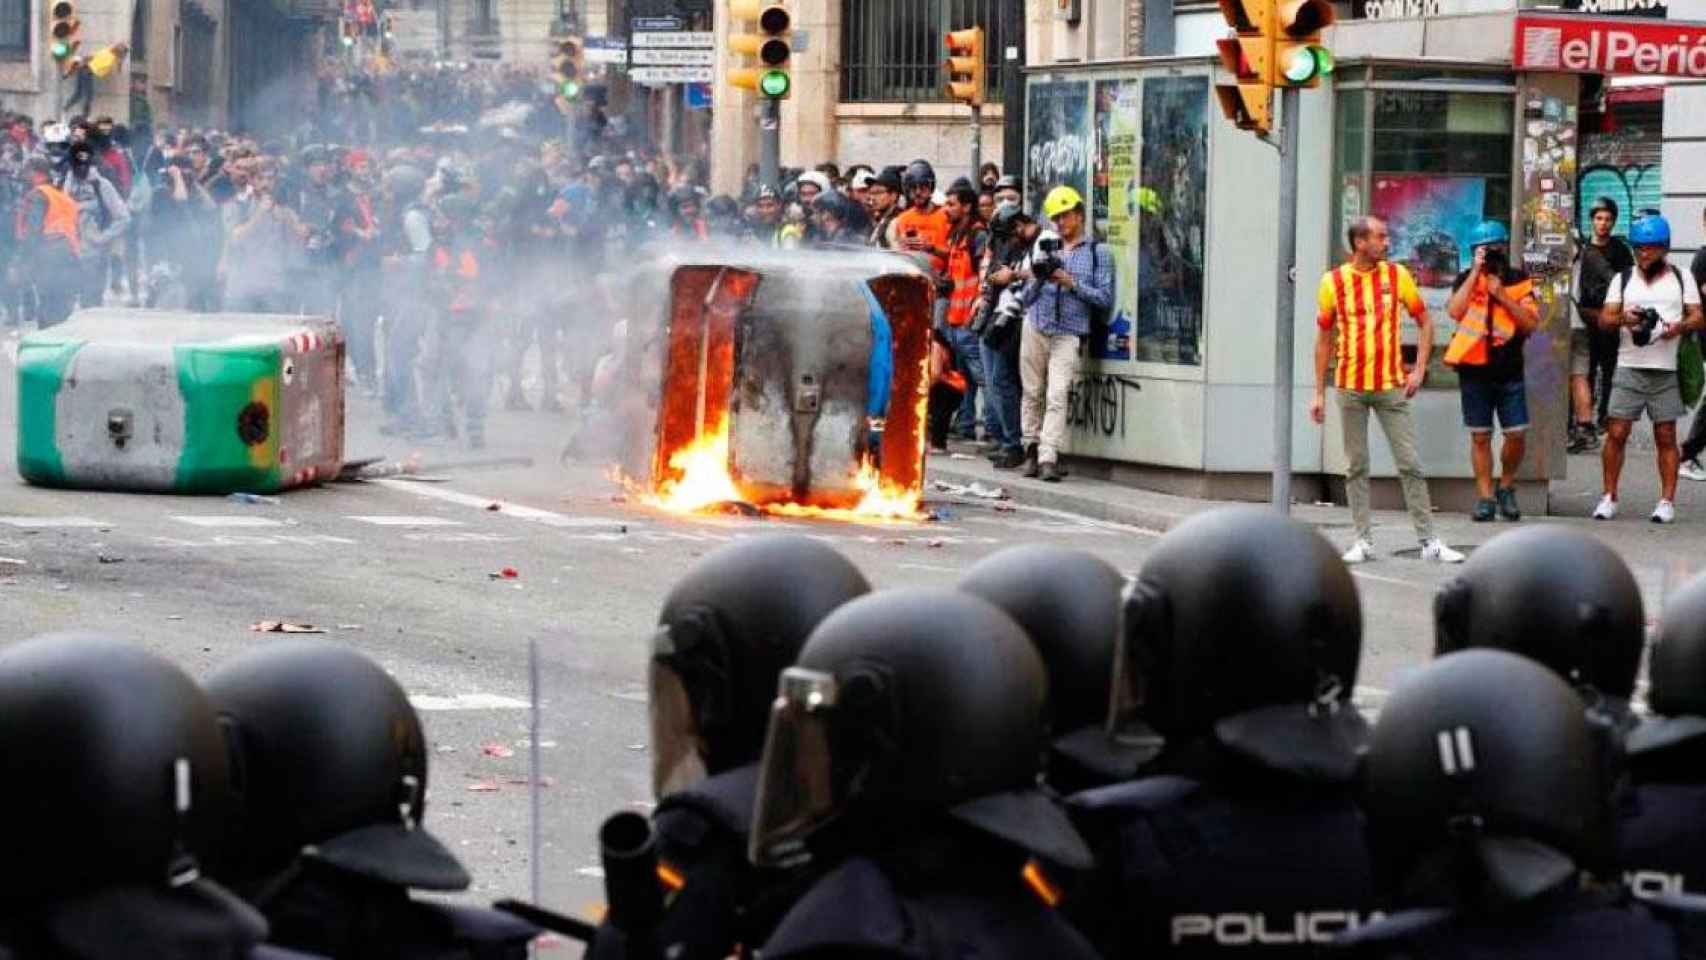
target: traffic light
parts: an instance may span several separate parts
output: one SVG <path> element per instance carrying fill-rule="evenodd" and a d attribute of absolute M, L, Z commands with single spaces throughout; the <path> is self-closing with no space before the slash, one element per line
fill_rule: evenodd
<path fill-rule="evenodd" d="M 558 43 L 558 51 L 552 58 L 554 89 L 554 95 L 568 101 L 576 101 L 580 95 L 583 63 L 583 52 L 579 41 L 568 39 Z"/>
<path fill-rule="evenodd" d="M 780 99 L 789 97 L 791 90 L 791 77 L 788 67 L 791 56 L 791 16 L 787 8 L 780 3 L 763 0 L 729 0 L 728 11 L 731 22 L 728 47 L 731 52 L 756 58 L 757 65 L 731 68 L 726 76 L 730 85 L 754 91 L 765 98 Z M 758 33 L 735 33 L 732 21 L 754 22 Z"/>
<path fill-rule="evenodd" d="M 1317 87 L 1322 77 L 1331 73 L 1334 66 L 1333 54 L 1321 44 L 1320 32 L 1335 21 L 1334 6 L 1327 0 L 1284 0 L 1277 9 L 1273 84 L 1280 87 Z"/>
<path fill-rule="evenodd" d="M 1276 13 L 1275 0 L 1219 0 L 1222 12 L 1234 35 L 1215 41 L 1223 66 L 1235 77 L 1232 83 L 1216 83 L 1216 95 L 1227 118 L 1240 128 L 1266 135 L 1270 128 L 1274 65 Z"/>
<path fill-rule="evenodd" d="M 979 26 L 946 33 L 945 43 L 948 53 L 946 64 L 948 75 L 946 90 L 950 97 L 978 108 L 984 104 L 986 90 L 985 45 L 983 29 Z"/>
<path fill-rule="evenodd" d="M 395 40 L 395 22 L 393 13 L 388 12 L 383 15 L 380 22 L 382 34 L 383 38 L 387 41 Z"/>
<path fill-rule="evenodd" d="M 50 25 L 49 29 L 50 51 L 56 62 L 62 63 L 73 56 L 80 45 L 80 21 L 76 15 L 75 5 L 69 0 L 53 0 L 49 10 L 50 14 Z"/>
<path fill-rule="evenodd" d="M 339 22 L 340 41 L 342 45 L 347 48 L 355 46 L 356 41 L 356 27 L 353 21 L 342 19 Z"/>

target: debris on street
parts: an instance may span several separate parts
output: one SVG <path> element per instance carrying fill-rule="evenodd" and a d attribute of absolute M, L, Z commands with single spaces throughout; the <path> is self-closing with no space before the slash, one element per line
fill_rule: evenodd
<path fill-rule="evenodd" d="M 987 485 L 977 480 L 969 484 L 958 484 L 937 479 L 932 486 L 936 491 L 956 496 L 965 496 L 988 500 L 1006 500 L 1011 497 L 1004 488 Z"/>
<path fill-rule="evenodd" d="M 279 498 L 244 492 L 235 492 L 225 497 L 230 502 L 248 505 L 277 505 L 282 502 Z"/>
<path fill-rule="evenodd" d="M 484 756 L 500 759 L 505 759 L 512 758 L 515 753 L 514 749 L 500 743 L 492 742 L 483 745 L 481 751 Z"/>
<path fill-rule="evenodd" d="M 251 624 L 249 629 L 253 632 L 297 634 L 326 634 L 326 630 L 312 625 L 281 621 L 261 621 Z"/>

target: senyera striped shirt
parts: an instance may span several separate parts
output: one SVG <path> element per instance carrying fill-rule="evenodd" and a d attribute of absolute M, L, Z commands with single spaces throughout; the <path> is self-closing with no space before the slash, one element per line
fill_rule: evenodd
<path fill-rule="evenodd" d="M 1318 290 L 1318 326 L 1323 330 L 1337 328 L 1334 386 L 1343 390 L 1376 391 L 1396 389 L 1405 383 L 1401 352 L 1399 308 L 1403 306 L 1419 319 L 1426 310 L 1413 277 L 1403 265 L 1382 261 L 1369 272 L 1359 271 L 1349 262 L 1325 273 Z"/>

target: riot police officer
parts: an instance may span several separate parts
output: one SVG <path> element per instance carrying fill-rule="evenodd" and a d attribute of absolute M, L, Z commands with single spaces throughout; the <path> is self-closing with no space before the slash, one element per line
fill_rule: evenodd
<path fill-rule="evenodd" d="M 743 540 L 706 555 L 671 590 L 660 613 L 648 671 L 654 792 L 660 801 L 653 818 L 660 863 L 680 883 L 654 930 L 630 931 L 605 922 L 588 957 L 670 956 L 676 960 L 722 960 L 739 944 L 756 947 L 798 891 L 795 878 L 778 871 L 754 871 L 746 858 L 757 779 L 757 764 L 779 675 L 793 662 L 812 630 L 837 607 L 871 591 L 867 580 L 849 560 L 822 542 L 798 535 L 772 535 Z"/>
<path fill-rule="evenodd" d="M 1051 732 L 1046 784 L 1062 796 L 1131 779 L 1160 752 L 1161 737 L 1143 726 L 1122 731 L 1120 739 L 1111 736 L 1106 726 L 1108 693 L 1111 683 L 1124 577 L 1106 562 L 1083 550 L 1035 543 L 1003 550 L 975 564 L 962 578 L 959 588 L 984 598 L 1011 616 L 1028 634 L 1048 670 Z"/>
<path fill-rule="evenodd" d="M 1315 531 L 1270 512 L 1237 507 L 1203 514 L 1177 527 L 1161 540 L 1126 593 L 1123 634 L 1111 701 L 1116 734 L 1134 719 L 1149 723 L 1167 740 L 1146 778 L 1081 794 L 1069 803 L 1097 854 L 1097 879 L 1074 912 L 1107 956 L 1202 957 L 1229 955 L 1301 956 L 1362 919 L 1370 908 L 1369 865 L 1355 804 L 1356 753 L 1367 727 L 1351 703 L 1360 655 L 1362 621 L 1355 583 L 1331 546 Z"/>
<path fill-rule="evenodd" d="M 865 596 L 838 609 L 814 631 L 794 666 L 784 671 L 766 735 L 750 849 L 756 865 L 813 864 L 826 871 L 783 918 L 759 953 L 768 960 L 809 957 L 1006 958 L 1090 958 L 1094 950 L 1052 909 L 1059 893 L 1033 858 L 1079 870 L 1089 865 L 1089 852 L 1061 810 L 1036 785 L 1046 741 L 1047 680 L 1042 662 L 1018 625 L 989 603 L 963 592 L 903 589 Z"/>
<path fill-rule="evenodd" d="M 1595 888 L 1583 881 L 1582 864 L 1598 859 L 1609 842 L 1609 788 L 1595 760 L 1599 736 L 1568 685 L 1540 665 L 1505 651 L 1480 649 L 1446 655 L 1405 682 L 1385 702 L 1366 754 L 1363 801 L 1380 887 L 1402 911 L 1346 935 L 1340 944 L 1360 956 L 1414 958 L 1665 958 L 1678 956 L 1677 934 L 1668 921 L 1684 919 L 1682 903 L 1662 905 L 1663 917 L 1616 888 Z"/>
<path fill-rule="evenodd" d="M 459 861 L 422 825 L 428 774 L 426 744 L 419 720 L 400 685 L 379 666 L 354 650 L 324 642 L 281 642 L 228 661 L 205 678 L 204 688 L 219 714 L 240 774 L 241 828 L 225 846 L 216 874 L 267 915 L 274 943 L 338 958 L 522 959 L 539 929 L 506 914 L 413 899 L 409 890 L 460 891 L 471 882 Z"/>
<path fill-rule="evenodd" d="M 0 782 L 8 786 L 0 795 L 0 859 L 14 866 L 0 881 L 0 955 L 90 960 L 134 956 L 181 960 L 215 957 L 279 957 L 293 954 L 254 949 L 268 934 L 265 918 L 220 885 L 199 875 L 205 858 L 219 849 L 231 825 L 231 776 L 216 714 L 195 682 L 170 663 L 134 645 L 87 633 L 42 636 L 0 649 Z"/>
<path fill-rule="evenodd" d="M 1625 745 L 1629 781 L 1617 797 L 1618 863 L 1626 883 L 1638 894 L 1706 893 L 1706 836 L 1699 828 L 1706 811 L 1706 577 L 1697 577 L 1667 600 L 1650 660 L 1648 702 L 1656 716 L 1632 730 Z"/>
<path fill-rule="evenodd" d="M 1458 575 L 1441 587 L 1435 599 L 1436 655 L 1473 647 L 1503 649 L 1537 660 L 1576 687 L 1592 712 L 1621 739 L 1637 722 L 1629 707 L 1645 643 L 1645 622 L 1640 592 L 1632 574 L 1615 552 L 1588 533 L 1557 527 L 1532 527 L 1500 535 L 1475 551 Z"/>

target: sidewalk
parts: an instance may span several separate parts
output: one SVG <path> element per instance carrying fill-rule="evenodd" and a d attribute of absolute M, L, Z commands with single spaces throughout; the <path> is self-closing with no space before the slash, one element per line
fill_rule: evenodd
<path fill-rule="evenodd" d="M 1546 504 L 1524 502 L 1525 522 L 1562 523 L 1582 526 L 1621 551 L 1660 551 L 1681 556 L 1692 555 L 1706 521 L 1706 485 L 1681 479 L 1677 496 L 1678 522 L 1668 527 L 1649 523 L 1647 517 L 1658 495 L 1658 483 L 1650 446 L 1631 443 L 1620 488 L 1622 512 L 1616 520 L 1606 524 L 1587 519 L 1600 495 L 1600 460 L 1597 453 L 1570 457 L 1566 479 L 1551 484 L 1551 516 L 1546 515 Z M 956 442 L 949 457 L 931 456 L 927 462 L 927 495 L 940 494 L 936 482 L 964 485 L 974 482 L 1004 490 L 1015 503 L 1063 512 L 1162 533 L 1198 513 L 1237 503 L 1180 497 L 1071 474 L 1060 484 L 1023 478 L 1018 471 L 997 471 L 970 443 Z M 1467 514 L 1435 511 L 1436 534 L 1455 547 L 1471 547 L 1513 527 L 1508 522 L 1474 523 Z M 1350 510 L 1340 505 L 1293 503 L 1292 517 L 1314 526 L 1338 546 L 1347 546 L 1352 536 Z M 1409 547 L 1413 539 L 1406 513 L 1396 510 L 1376 511 L 1374 517 L 1377 543 L 1383 551 Z"/>

